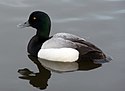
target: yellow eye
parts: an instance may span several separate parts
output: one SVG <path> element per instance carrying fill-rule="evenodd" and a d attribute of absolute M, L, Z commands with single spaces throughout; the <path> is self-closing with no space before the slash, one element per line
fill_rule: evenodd
<path fill-rule="evenodd" d="M 36 20 L 36 17 L 33 17 L 33 20 Z"/>

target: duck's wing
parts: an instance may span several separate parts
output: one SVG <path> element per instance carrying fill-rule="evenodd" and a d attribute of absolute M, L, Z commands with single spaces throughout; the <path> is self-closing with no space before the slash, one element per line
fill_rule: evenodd
<path fill-rule="evenodd" d="M 48 40 L 44 43 L 43 42 L 42 48 L 65 48 L 63 47 L 69 48 L 73 48 L 75 49 L 79 46 L 75 43 L 79 43 L 76 41 L 80 40 L 78 41 L 82 40 L 85 41 L 85 39 L 81 38 L 81 40 L 79 36 L 78 38 L 78 36 L 67 33 L 58 33 L 53 36 Z"/>
<path fill-rule="evenodd" d="M 42 48 L 71 48 L 75 49 L 79 51 L 81 55 L 87 54 L 89 52 L 93 52 L 91 51 L 95 52 L 93 51 L 103 52 L 101 50 L 92 44 L 86 41 L 86 40 L 75 35 L 70 34 L 66 33 L 58 33 L 56 34 L 51 38 L 44 43 L 43 42 Z"/>
<path fill-rule="evenodd" d="M 80 54 L 80 55 L 84 55 L 85 58 L 88 57 L 92 59 L 97 59 L 96 61 L 99 62 L 107 62 L 111 60 L 111 58 L 106 56 L 103 52 L 103 51 L 93 44 L 85 40 L 85 39 L 72 34 L 64 33 L 56 33 L 58 34 L 54 35 L 55 39 L 56 37 L 59 38 L 63 38 L 65 40 L 69 41 L 76 46 L 74 48 L 78 50 Z M 103 60 L 97 60 L 100 59 L 101 59 Z"/>
<path fill-rule="evenodd" d="M 81 41 L 79 40 L 85 41 L 85 39 L 75 35 L 67 33 L 58 33 L 54 35 L 53 38 L 61 38 L 72 41 L 79 41 L 77 40 Z"/>
<path fill-rule="evenodd" d="M 51 38 L 43 43 L 42 47 L 43 49 L 52 48 L 72 48 L 76 49 L 77 47 L 75 43 L 69 40 L 64 39 L 60 37 L 51 37 Z"/>
<path fill-rule="evenodd" d="M 85 40 L 85 39 L 75 35 L 67 33 L 58 33 L 56 34 L 52 37 L 57 38 L 63 38 L 63 39 L 71 41 L 77 45 L 77 48 L 84 49 L 82 50 L 88 49 L 86 50 L 90 49 L 89 50 L 91 49 L 93 52 L 93 50 L 97 51 L 102 52 L 100 49 L 91 43 Z"/>

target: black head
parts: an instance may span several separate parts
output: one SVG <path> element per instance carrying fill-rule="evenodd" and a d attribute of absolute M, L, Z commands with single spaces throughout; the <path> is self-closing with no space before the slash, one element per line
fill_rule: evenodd
<path fill-rule="evenodd" d="M 49 17 L 46 13 L 39 11 L 35 11 L 34 13 L 33 11 L 29 17 L 29 20 L 28 21 L 31 27 L 32 26 L 34 28 L 39 29 L 43 29 L 41 28 L 46 27 L 50 28 L 51 26 L 51 22 Z"/>
<path fill-rule="evenodd" d="M 31 26 L 32 27 L 36 29 L 37 29 L 37 33 L 36 34 L 41 37 L 48 37 L 50 32 L 51 25 L 51 21 L 49 16 L 45 13 L 40 11 L 35 11 L 31 13 L 27 22 L 24 23 L 19 25 L 19 27 L 23 27 L 22 28 Z"/>

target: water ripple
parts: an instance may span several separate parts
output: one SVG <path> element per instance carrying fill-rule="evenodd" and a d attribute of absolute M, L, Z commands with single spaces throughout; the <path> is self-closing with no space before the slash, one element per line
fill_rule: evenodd
<path fill-rule="evenodd" d="M 121 9 L 123 10 L 118 10 L 111 13 L 115 14 L 121 14 L 125 13 L 125 9 Z"/>
<path fill-rule="evenodd" d="M 110 20 L 115 18 L 111 16 L 101 15 L 94 15 L 94 18 L 98 20 Z"/>
<path fill-rule="evenodd" d="M 11 7 L 29 7 L 29 5 L 25 3 L 24 4 L 24 0 L 9 0 L 11 1 L 4 0 L 0 0 L 0 5 L 3 5 Z"/>
<path fill-rule="evenodd" d="M 83 18 L 71 17 L 73 18 L 67 18 L 63 19 L 65 18 L 61 19 L 56 19 L 55 18 L 54 23 L 62 23 L 75 21 L 80 21 L 85 19 Z"/>
<path fill-rule="evenodd" d="M 86 17 L 78 17 L 80 18 L 77 17 L 67 18 L 53 19 L 53 22 L 56 23 L 64 23 L 71 22 L 76 21 L 74 22 L 79 21 L 90 21 L 91 19 L 91 21 L 95 20 L 93 21 L 98 20 L 111 20 L 115 18 L 116 17 L 104 15 L 100 15 L 96 14 L 98 15 L 90 15 Z"/>
<path fill-rule="evenodd" d="M 105 0 L 108 1 L 125 1 L 123 0 Z"/>

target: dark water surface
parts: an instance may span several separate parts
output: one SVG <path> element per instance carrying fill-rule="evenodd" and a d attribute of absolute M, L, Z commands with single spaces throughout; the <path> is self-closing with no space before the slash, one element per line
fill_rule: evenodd
<path fill-rule="evenodd" d="M 125 52 L 125 11 L 125 0 L 67 0 L 11 0 L 0 0 L 0 58 L 0 91 L 39 91 L 39 88 L 35 88 L 43 84 L 43 89 L 47 88 L 46 91 L 104 91 L 123 91 L 125 88 L 125 65 L 124 67 L 125 62 L 124 58 Z M 58 32 L 68 32 L 83 37 L 88 40 L 92 42 L 101 48 L 106 54 L 110 55 L 114 60 L 109 63 L 104 64 L 100 67 L 98 64 L 96 69 L 85 71 L 86 70 L 81 70 L 73 72 L 62 73 L 56 72 L 51 72 L 48 70 L 43 68 L 40 63 L 32 60 L 27 56 L 26 48 L 29 40 L 33 36 L 35 32 L 33 28 L 19 29 L 16 26 L 16 25 L 25 21 L 26 21 L 30 13 L 35 10 L 40 10 L 44 11 L 48 13 L 52 20 L 52 28 L 51 35 L 52 35 Z M 20 77 L 21 75 L 17 72 L 19 69 L 23 69 L 28 73 L 23 73 L 28 77 Z M 69 70 L 74 70 L 78 69 L 78 64 L 73 63 L 74 67 Z M 47 64 L 45 60 L 44 66 L 47 66 L 48 62 Z M 43 71 L 39 71 L 40 68 Z M 62 69 L 65 70 L 67 69 Z M 37 81 L 39 82 L 34 82 Z"/>

